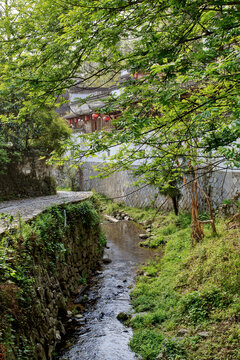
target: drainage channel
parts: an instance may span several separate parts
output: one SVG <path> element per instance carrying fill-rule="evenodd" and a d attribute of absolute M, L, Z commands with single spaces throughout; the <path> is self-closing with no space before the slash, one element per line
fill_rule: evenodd
<path fill-rule="evenodd" d="M 121 221 L 117 223 L 104 222 L 103 227 L 107 237 L 107 246 L 104 257 L 105 263 L 92 279 L 91 286 L 81 296 L 81 302 L 85 303 L 85 311 L 80 315 L 76 315 L 74 321 L 77 326 L 72 339 L 67 348 L 56 359 L 63 360 L 134 360 L 139 359 L 131 350 L 128 345 L 130 339 L 132 335 L 131 328 L 126 327 L 117 319 L 117 315 L 121 312 L 127 312 L 131 311 L 130 297 L 129 293 L 134 284 L 138 266 L 143 264 L 148 260 L 159 256 L 159 252 L 146 248 L 139 247 L 139 233 L 143 231 L 136 223 L 129 221 Z"/>

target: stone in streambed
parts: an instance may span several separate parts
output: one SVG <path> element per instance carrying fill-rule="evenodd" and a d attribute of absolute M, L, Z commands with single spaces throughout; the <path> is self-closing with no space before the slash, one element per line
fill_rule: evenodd
<path fill-rule="evenodd" d="M 73 315 L 73 313 L 72 312 L 68 310 L 67 313 L 67 318 L 71 318 Z"/>
<path fill-rule="evenodd" d="M 109 264 L 113 261 L 111 259 L 107 258 L 103 258 L 103 260 L 102 260 L 104 264 Z"/>
<path fill-rule="evenodd" d="M 188 334 L 190 332 L 186 329 L 179 329 L 178 332 L 178 336 L 184 336 Z"/>
<path fill-rule="evenodd" d="M 206 331 L 202 331 L 202 332 L 197 333 L 197 335 L 203 338 L 206 338 L 210 336 L 210 333 Z"/>
<path fill-rule="evenodd" d="M 84 318 L 83 317 L 83 316 L 84 315 L 79 314 L 75 315 L 75 318 L 80 319 Z"/>
<path fill-rule="evenodd" d="M 75 301 L 74 299 L 74 304 L 85 304 L 88 300 L 88 299 L 87 295 L 80 295 Z"/>
<path fill-rule="evenodd" d="M 139 238 L 142 239 L 148 239 L 149 235 L 147 234 L 139 234 Z"/>
<path fill-rule="evenodd" d="M 129 320 L 130 320 L 131 316 L 129 314 L 122 312 L 120 312 L 117 316 L 117 318 L 119 321 L 124 323 L 125 322 Z"/>

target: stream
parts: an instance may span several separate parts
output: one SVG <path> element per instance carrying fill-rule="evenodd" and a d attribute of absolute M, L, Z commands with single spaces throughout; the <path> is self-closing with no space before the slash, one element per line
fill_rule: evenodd
<path fill-rule="evenodd" d="M 105 262 L 100 270 L 93 276 L 90 287 L 85 291 L 84 295 L 87 300 L 84 311 L 81 316 L 74 318 L 78 325 L 73 335 L 72 344 L 62 352 L 58 359 L 65 360 L 133 360 L 140 359 L 131 350 L 128 346 L 129 341 L 132 335 L 132 329 L 125 326 L 117 319 L 117 315 L 121 312 L 129 312 L 131 309 L 129 293 L 134 284 L 138 266 L 146 262 L 147 259 L 152 259 L 159 255 L 159 252 L 146 248 L 138 247 L 139 237 L 139 233 L 143 232 L 140 226 L 133 222 L 129 221 L 120 221 L 117 223 L 112 223 L 105 221 L 103 226 L 107 239 L 107 246 L 104 256 Z"/>

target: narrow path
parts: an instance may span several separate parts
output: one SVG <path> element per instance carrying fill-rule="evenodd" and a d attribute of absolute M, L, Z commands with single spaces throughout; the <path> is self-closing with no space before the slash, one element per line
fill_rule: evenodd
<path fill-rule="evenodd" d="M 56 195 L 48 196 L 44 196 L 35 198 L 31 198 L 20 200 L 16 200 L 0 202 L 0 212 L 8 215 L 12 215 L 16 220 L 13 224 L 13 226 L 17 224 L 19 215 L 20 213 L 22 220 L 26 221 L 31 219 L 43 212 L 47 208 L 55 204 L 60 205 L 66 203 L 72 203 L 81 201 L 86 199 L 92 196 L 92 192 L 77 192 L 63 191 L 59 191 Z M 0 218 L 0 234 L 4 232 L 6 228 L 3 221 Z"/>

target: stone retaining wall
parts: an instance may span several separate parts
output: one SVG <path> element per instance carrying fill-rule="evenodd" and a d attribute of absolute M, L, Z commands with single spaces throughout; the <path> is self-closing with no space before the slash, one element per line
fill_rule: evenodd
<path fill-rule="evenodd" d="M 0 349 L 2 349 L 2 360 L 51 360 L 56 346 L 65 333 L 64 323 L 66 319 L 68 301 L 81 285 L 81 281 L 88 275 L 97 268 L 103 253 L 103 243 L 98 214 L 89 200 L 78 204 L 63 205 L 50 209 L 44 214 L 40 215 L 37 234 L 32 233 L 27 240 L 18 235 L 17 242 L 11 251 L 11 266 L 18 276 L 9 275 L 6 271 L 2 276 L 6 279 L 0 281 L 0 310 L 1 314 L 0 327 Z M 19 280 L 22 275 L 23 279 Z"/>
<path fill-rule="evenodd" d="M 56 184 L 54 179 L 52 176 L 51 167 L 46 165 L 45 161 L 41 161 L 34 158 L 27 158 L 23 161 L 19 161 L 13 158 L 11 162 L 6 165 L 6 169 L 2 172 L 0 168 L 0 201 L 12 199 L 16 199 L 30 197 L 46 195 L 52 195 L 56 193 Z"/>

